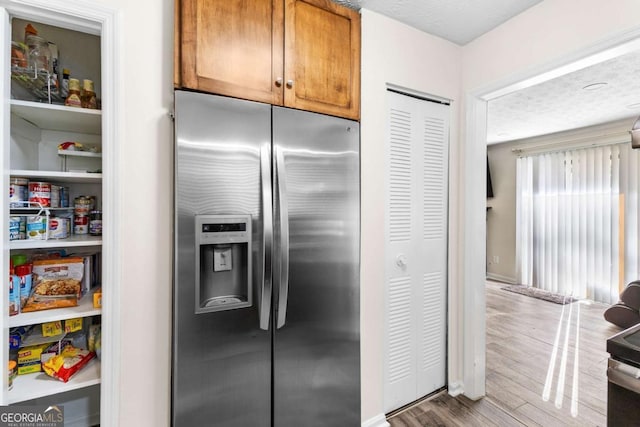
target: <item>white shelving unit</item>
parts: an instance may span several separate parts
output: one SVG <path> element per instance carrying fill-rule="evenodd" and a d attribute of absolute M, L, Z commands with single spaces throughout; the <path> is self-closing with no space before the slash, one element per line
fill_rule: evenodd
<path fill-rule="evenodd" d="M 102 174 L 87 172 L 67 172 L 66 159 L 77 158 L 74 163 L 100 166 L 102 153 L 66 150 L 48 151 L 36 150 L 26 144 L 42 144 L 40 142 L 15 140 L 12 132 L 11 151 L 16 145 L 25 144 L 17 150 L 26 153 L 15 158 L 11 157 L 9 176 L 25 178 L 31 181 L 43 181 L 71 188 L 70 206 L 63 208 L 46 208 L 48 214 L 65 213 L 69 214 L 73 212 L 73 195 L 84 194 L 97 195 L 101 201 Z M 43 141 L 45 131 L 56 131 L 69 141 L 83 141 L 86 135 L 95 135 L 99 142 L 102 131 L 102 112 L 98 110 L 75 108 L 51 104 L 11 99 L 9 105 L 11 114 L 17 116 L 41 131 Z M 4 399 L 0 404 L 13 404 L 50 396 L 55 403 L 57 394 L 89 387 L 101 383 L 101 362 L 95 359 L 77 373 L 66 383 L 50 377 L 43 372 L 16 376 L 12 389 L 4 392 Z M 79 299 L 78 305 L 74 307 L 51 309 L 8 316 L 4 321 L 5 328 L 32 325 L 81 317 L 86 318 L 102 315 L 102 309 L 93 307 L 93 291 Z M 101 236 L 77 235 L 70 233 L 68 238 L 62 239 L 34 240 L 13 240 L 8 242 L 8 248 L 11 254 L 23 251 L 28 254 L 38 250 L 85 248 L 95 248 L 99 252 L 103 243 Z M 38 215 L 40 208 L 9 208 L 9 215 Z M 37 169 L 45 165 L 50 165 L 42 169 L 49 169 L 55 164 L 50 156 L 57 155 L 62 159 L 62 171 Z M 47 156 L 47 162 L 42 163 L 42 156 Z M 6 361 L 6 352 L 2 360 Z M 95 191 L 90 194 L 84 191 Z"/>

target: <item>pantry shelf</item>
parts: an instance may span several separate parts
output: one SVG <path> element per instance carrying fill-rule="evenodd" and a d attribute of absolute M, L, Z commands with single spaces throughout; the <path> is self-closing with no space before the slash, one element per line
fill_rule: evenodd
<path fill-rule="evenodd" d="M 57 248 L 84 247 L 93 246 L 98 246 L 102 245 L 102 236 L 78 235 L 72 235 L 65 239 L 33 240 L 13 240 L 8 243 L 11 250 L 20 249 L 31 249 L 44 248 L 42 249 Z"/>
<path fill-rule="evenodd" d="M 101 315 L 101 308 L 94 308 L 93 303 L 93 296 L 94 292 L 92 292 L 82 297 L 78 302 L 78 306 L 75 307 L 61 308 L 24 313 L 9 317 L 9 327 L 13 327 L 44 323 L 59 320 L 65 320 L 74 318 Z"/>
<path fill-rule="evenodd" d="M 11 112 L 33 124 L 41 129 L 64 131 L 72 130 L 76 132 L 81 133 L 97 135 L 101 134 L 101 122 L 102 112 L 99 110 L 69 107 L 59 105 L 42 103 L 14 99 L 10 100 Z"/>
<path fill-rule="evenodd" d="M 79 157 L 86 157 L 101 158 L 103 153 L 99 153 L 87 151 L 86 151 L 64 150 L 58 150 L 58 155 L 64 156 Z"/>
<path fill-rule="evenodd" d="M 100 383 L 100 374 L 101 370 L 100 361 L 95 359 L 91 361 L 66 383 L 48 376 L 44 372 L 22 375 L 17 376 L 14 380 L 13 385 L 13 389 L 8 392 L 8 403 L 11 404 L 46 396 L 65 392 L 95 385 Z"/>
<path fill-rule="evenodd" d="M 11 170 L 9 174 L 13 177 L 35 178 L 38 179 L 51 181 L 59 183 L 101 183 L 102 179 L 102 173 L 68 172 L 47 171 L 29 170 Z"/>

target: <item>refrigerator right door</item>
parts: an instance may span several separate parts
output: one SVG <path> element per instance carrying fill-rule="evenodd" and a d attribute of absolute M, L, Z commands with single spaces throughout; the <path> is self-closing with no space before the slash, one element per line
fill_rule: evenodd
<path fill-rule="evenodd" d="M 296 110 L 274 107 L 273 114 L 274 216 L 274 293 L 278 305 L 275 312 L 273 397 L 274 401 L 274 426 L 282 427 L 317 426 L 360 426 L 360 373 L 359 246 L 360 236 L 359 123 L 348 120 Z"/>

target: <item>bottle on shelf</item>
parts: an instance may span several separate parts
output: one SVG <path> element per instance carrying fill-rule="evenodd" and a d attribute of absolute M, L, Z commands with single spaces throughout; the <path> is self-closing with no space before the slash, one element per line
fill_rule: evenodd
<path fill-rule="evenodd" d="M 80 85 L 79 79 L 69 78 L 69 88 L 68 95 L 65 101 L 65 106 L 76 107 L 82 107 Z"/>
<path fill-rule="evenodd" d="M 70 70 L 66 68 L 63 68 L 62 78 L 61 83 L 61 91 L 60 95 L 66 99 L 66 98 L 69 94 L 69 86 Z"/>
<path fill-rule="evenodd" d="M 83 81 L 83 85 L 81 99 L 81 106 L 84 108 L 95 109 L 97 108 L 97 104 L 93 81 L 85 79 Z"/>

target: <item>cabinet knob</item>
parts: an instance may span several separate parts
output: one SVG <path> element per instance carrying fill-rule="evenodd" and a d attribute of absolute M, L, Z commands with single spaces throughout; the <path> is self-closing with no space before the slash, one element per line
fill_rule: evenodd
<path fill-rule="evenodd" d="M 281 87 L 283 82 L 283 78 L 280 77 L 275 80 L 275 84 L 277 87 Z"/>
<path fill-rule="evenodd" d="M 292 80 L 287 80 L 286 84 L 287 88 L 292 88 L 294 83 L 294 81 Z"/>

